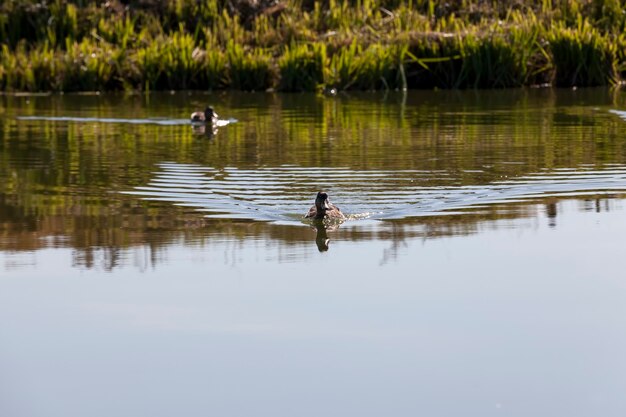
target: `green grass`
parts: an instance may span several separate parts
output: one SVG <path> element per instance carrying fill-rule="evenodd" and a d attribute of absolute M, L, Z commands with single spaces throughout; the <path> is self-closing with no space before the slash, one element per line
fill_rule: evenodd
<path fill-rule="evenodd" d="M 456 0 L 444 3 L 430 0 L 389 1 L 377 0 L 327 0 L 320 2 L 288 0 L 279 3 L 244 0 L 233 2 L 210 0 L 148 0 L 128 3 L 87 0 L 53 0 L 45 7 L 35 0 L 15 0 L 0 4 L 0 38 L 2 42 L 0 61 L 0 91 L 27 91 L 221 89 L 262 90 L 273 88 L 285 91 L 317 91 L 329 87 L 345 90 L 424 88 L 501 88 L 550 83 L 557 86 L 590 86 L 620 83 L 626 71 L 625 37 L 626 17 L 619 0 L 564 0 L 502 1 Z"/>
<path fill-rule="evenodd" d="M 284 53 L 278 60 L 278 64 L 280 71 L 280 89 L 284 91 L 315 91 L 323 87 L 325 80 L 325 70 L 328 62 L 325 44 L 318 43 L 299 45 L 294 43 L 285 49 Z"/>
<path fill-rule="evenodd" d="M 587 21 L 581 21 L 577 28 L 567 28 L 559 25 L 549 33 L 549 43 L 556 71 L 554 81 L 557 86 L 569 86 L 573 85 L 584 86 L 592 86 L 605 85 L 612 82 L 616 82 L 618 78 L 617 47 L 611 38 L 603 34 L 596 28 L 591 27 Z"/>
<path fill-rule="evenodd" d="M 246 50 L 242 46 L 231 41 L 228 45 L 226 52 L 228 67 L 227 74 L 229 86 L 235 89 L 251 91 L 265 90 L 271 87 L 274 83 L 271 58 L 266 52 L 260 49 Z"/>
<path fill-rule="evenodd" d="M 389 89 L 397 89 L 406 88 L 406 78 L 404 74 L 404 57 L 407 52 L 407 46 L 396 46 L 380 44 L 373 44 L 364 48 L 355 41 L 350 45 L 337 51 L 331 60 L 332 85 L 341 90 L 354 89 L 366 90 Z"/>

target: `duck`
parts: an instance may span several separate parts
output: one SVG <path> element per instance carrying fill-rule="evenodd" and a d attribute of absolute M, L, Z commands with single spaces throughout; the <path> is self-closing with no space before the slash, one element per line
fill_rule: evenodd
<path fill-rule="evenodd" d="M 305 216 L 305 218 L 322 219 L 329 218 L 327 219 L 345 220 L 346 216 L 341 212 L 339 208 L 331 203 L 330 202 L 327 192 L 319 191 L 315 200 L 315 204 L 310 208 L 308 212 Z"/>
<path fill-rule="evenodd" d="M 194 123 L 215 124 L 219 117 L 217 113 L 214 110 L 212 106 L 207 106 L 203 112 L 198 111 L 191 114 L 191 122 Z"/>

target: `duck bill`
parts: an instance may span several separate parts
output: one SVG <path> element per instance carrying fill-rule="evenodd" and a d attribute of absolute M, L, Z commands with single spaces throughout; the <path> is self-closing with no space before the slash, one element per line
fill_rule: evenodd
<path fill-rule="evenodd" d="M 328 200 L 324 201 L 323 206 L 324 210 L 330 210 L 331 208 L 331 207 L 328 201 L 326 201 Z"/>

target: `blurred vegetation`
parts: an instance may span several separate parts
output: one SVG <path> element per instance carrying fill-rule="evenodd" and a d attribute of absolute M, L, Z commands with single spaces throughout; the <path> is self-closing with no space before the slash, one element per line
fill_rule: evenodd
<path fill-rule="evenodd" d="M 626 71 L 625 2 L 621 0 L 491 0 L 452 0 L 445 2 L 428 0 L 112 0 L 12 0 L 0 4 L 0 91 L 69 91 L 215 89 L 313 91 L 325 89 L 496 88 L 543 84 L 562 86 L 592 86 L 620 83 Z"/>

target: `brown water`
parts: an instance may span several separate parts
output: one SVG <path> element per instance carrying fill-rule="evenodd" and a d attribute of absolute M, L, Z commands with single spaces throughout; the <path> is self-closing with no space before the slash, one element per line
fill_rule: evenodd
<path fill-rule="evenodd" d="M 0 97 L 0 416 L 342 415 L 622 416 L 626 410 L 623 389 L 626 383 L 626 289 L 621 258 L 626 226 L 626 95 L 608 90 L 366 93 L 336 96 L 245 94 L 88 95 Z M 341 225 L 314 224 L 301 218 L 322 188 L 349 218 Z M 207 103 L 213 104 L 224 121 L 214 132 L 187 124 L 187 116 Z"/>

